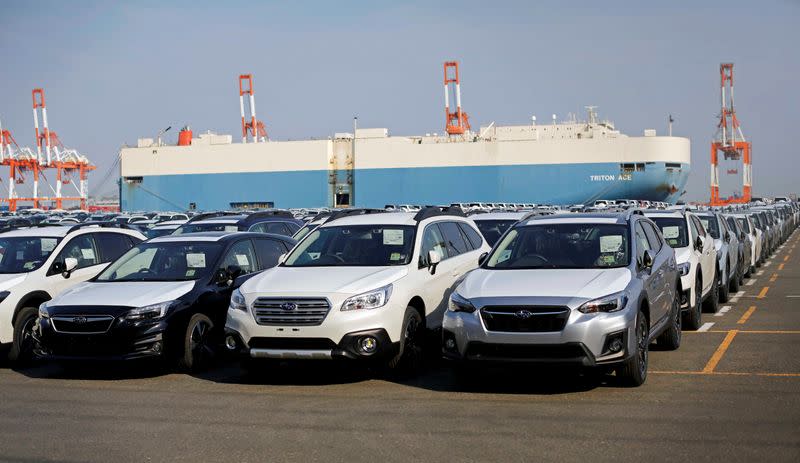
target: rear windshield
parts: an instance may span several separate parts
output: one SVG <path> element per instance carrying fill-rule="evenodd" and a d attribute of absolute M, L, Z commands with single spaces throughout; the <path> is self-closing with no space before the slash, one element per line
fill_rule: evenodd
<path fill-rule="evenodd" d="M 685 219 L 673 217 L 651 217 L 651 218 L 661 230 L 666 241 L 672 248 L 681 248 L 689 246 L 688 236 L 688 232 Z"/>

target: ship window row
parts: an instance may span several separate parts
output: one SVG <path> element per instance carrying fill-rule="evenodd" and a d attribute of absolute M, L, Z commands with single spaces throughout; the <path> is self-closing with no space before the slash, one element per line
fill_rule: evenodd
<path fill-rule="evenodd" d="M 645 171 L 645 163 L 621 163 L 620 166 L 621 172 L 626 173 L 635 172 L 641 172 Z"/>

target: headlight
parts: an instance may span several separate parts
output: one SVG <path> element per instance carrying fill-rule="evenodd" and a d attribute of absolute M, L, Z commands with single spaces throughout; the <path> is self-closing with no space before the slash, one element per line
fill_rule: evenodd
<path fill-rule="evenodd" d="M 684 263 L 678 264 L 678 269 L 680 276 L 687 276 L 690 270 L 690 265 L 689 261 Z"/>
<path fill-rule="evenodd" d="M 146 306 L 133 309 L 126 313 L 122 318 L 129 321 L 154 320 L 162 318 L 166 315 L 167 311 L 176 301 L 167 301 L 160 303 Z"/>
<path fill-rule="evenodd" d="M 456 292 L 453 292 L 449 300 L 448 306 L 448 310 L 455 312 L 461 312 L 472 313 L 476 310 L 472 303 L 468 300 Z"/>
<path fill-rule="evenodd" d="M 47 308 L 48 306 L 48 302 L 43 302 L 45 303 L 40 304 L 38 311 L 38 317 L 41 318 L 49 318 L 50 316 L 49 312 Z"/>
<path fill-rule="evenodd" d="M 615 312 L 623 309 L 627 303 L 628 297 L 627 292 L 620 292 L 586 302 L 577 309 L 584 314 L 604 312 Z"/>
<path fill-rule="evenodd" d="M 247 312 L 248 308 L 244 297 L 238 288 L 233 291 L 230 302 L 229 307 L 231 309 L 239 310 Z"/>
<path fill-rule="evenodd" d="M 351 297 L 345 300 L 340 310 L 345 311 L 364 309 L 373 309 L 381 307 L 387 303 L 392 292 L 392 286 L 391 284 L 378 289 Z"/>

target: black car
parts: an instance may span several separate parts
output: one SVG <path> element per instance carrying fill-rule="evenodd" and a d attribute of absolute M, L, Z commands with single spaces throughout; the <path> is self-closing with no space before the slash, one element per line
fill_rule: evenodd
<path fill-rule="evenodd" d="M 140 243 L 111 264 L 95 278 L 64 293 L 40 307 L 38 320 L 33 333 L 37 356 L 49 359 L 97 359 L 116 360 L 152 357 L 175 359 L 184 370 L 195 371 L 201 369 L 212 359 L 222 338 L 231 291 L 256 273 L 277 265 L 279 258 L 294 246 L 295 240 L 281 235 L 239 232 L 210 232 L 181 236 L 164 236 Z"/>
<path fill-rule="evenodd" d="M 247 231 L 277 234 L 287 236 L 292 236 L 304 225 L 303 221 L 296 219 L 290 212 L 281 210 L 273 210 L 269 211 L 261 211 L 248 214 L 215 213 L 201 214 L 192 218 L 176 229 L 173 234 L 178 235 L 190 233 L 217 231 Z"/>

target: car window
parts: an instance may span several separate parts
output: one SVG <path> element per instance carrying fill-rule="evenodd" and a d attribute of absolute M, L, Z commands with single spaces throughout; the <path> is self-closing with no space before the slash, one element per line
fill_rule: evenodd
<path fill-rule="evenodd" d="M 291 252 L 282 265 L 288 267 L 351 266 L 394 266 L 407 265 L 413 256 L 416 230 L 414 226 L 396 225 L 374 225 L 325 226 L 317 228 L 306 236 Z"/>
<path fill-rule="evenodd" d="M 276 266 L 281 255 L 287 252 L 286 246 L 281 242 L 276 240 L 259 238 L 254 240 L 259 262 L 259 270 L 262 270 Z"/>
<path fill-rule="evenodd" d="M 55 262 L 65 262 L 65 258 L 73 258 L 77 259 L 78 263 L 77 269 L 88 267 L 101 263 L 98 254 L 92 234 L 84 234 L 72 238 L 65 246 L 56 258 Z"/>
<path fill-rule="evenodd" d="M 442 260 L 446 259 L 448 257 L 446 244 L 442 234 L 437 224 L 431 224 L 426 227 L 423 235 L 420 256 L 420 266 L 427 266 L 429 251 L 434 251 L 440 255 Z"/>
<path fill-rule="evenodd" d="M 477 231 L 471 226 L 465 223 L 457 223 L 471 244 L 473 249 L 479 249 L 483 244 L 483 240 L 479 232 Z"/>
<path fill-rule="evenodd" d="M 255 252 L 252 243 L 249 239 L 239 241 L 232 245 L 225 255 L 220 266 L 221 269 L 226 269 L 230 266 L 239 266 L 242 270 L 242 274 L 247 274 L 256 271 L 257 267 L 257 262 Z"/>
<path fill-rule="evenodd" d="M 639 222 L 642 226 L 644 230 L 651 248 L 657 252 L 661 250 L 663 244 L 661 239 L 658 234 L 655 228 L 651 223 L 647 222 Z"/>
<path fill-rule="evenodd" d="M 446 243 L 449 257 L 453 257 L 467 252 L 468 248 L 460 229 L 455 222 L 440 222 L 438 224 L 443 235 Z"/>
<path fill-rule="evenodd" d="M 715 239 L 719 239 L 721 236 L 721 234 L 718 221 L 715 216 L 700 216 L 699 219 L 704 229 Z"/>
<path fill-rule="evenodd" d="M 60 242 L 61 238 L 57 237 L 0 237 L 0 274 L 5 274 L 29 272 L 37 269 L 41 267 Z"/>
<path fill-rule="evenodd" d="M 107 232 L 102 233 L 92 233 L 94 239 L 100 253 L 100 258 L 102 263 L 110 262 L 115 260 L 130 249 L 134 245 L 127 235 L 121 233 Z"/>
<path fill-rule="evenodd" d="M 250 231 L 264 233 L 270 233 L 282 235 L 287 236 L 291 236 L 292 234 L 283 222 L 260 222 L 250 227 Z"/>
<path fill-rule="evenodd" d="M 645 251 L 652 249 L 648 240 L 645 232 L 642 226 L 641 222 L 637 222 L 635 226 L 635 238 L 637 246 L 637 258 L 641 258 L 644 254 Z"/>
<path fill-rule="evenodd" d="M 500 238 L 517 220 L 499 219 L 501 220 L 476 220 L 475 222 L 481 233 L 489 244 L 493 246 Z"/>
<path fill-rule="evenodd" d="M 699 234 L 697 235 L 701 236 L 705 237 L 707 233 L 705 228 L 700 220 L 695 216 L 690 216 L 691 220 L 694 223 L 695 227 L 695 231 Z"/>

